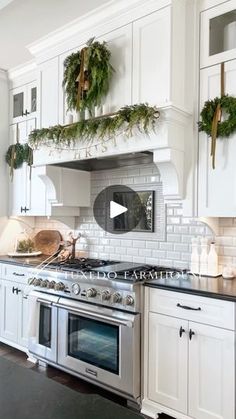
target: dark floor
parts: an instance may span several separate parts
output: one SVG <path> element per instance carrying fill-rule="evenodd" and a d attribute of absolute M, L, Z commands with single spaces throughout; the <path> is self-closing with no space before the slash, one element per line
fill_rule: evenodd
<path fill-rule="evenodd" d="M 119 396 L 77 378 L 60 370 L 50 366 L 46 368 L 35 365 L 27 361 L 27 357 L 26 354 L 0 342 L 0 356 L 9 360 L 23 367 L 32 369 L 32 370 L 44 375 L 64 385 L 81 393 L 92 394 L 98 394 L 103 397 L 107 398 L 121 405 L 126 406 L 126 400 Z M 173 419 L 168 416 L 164 415 L 158 416 L 162 419 Z"/>

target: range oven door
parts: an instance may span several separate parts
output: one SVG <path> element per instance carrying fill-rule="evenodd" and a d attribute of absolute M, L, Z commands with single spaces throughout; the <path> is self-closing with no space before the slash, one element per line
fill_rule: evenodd
<path fill-rule="evenodd" d="M 29 294 L 29 311 L 30 315 L 29 330 L 29 352 L 40 358 L 53 362 L 57 362 L 57 331 L 58 309 L 53 304 L 58 302 L 58 297 L 34 291 Z"/>
<path fill-rule="evenodd" d="M 140 395 L 140 314 L 131 314 L 93 305 L 60 298 L 59 301 L 58 322 L 59 326 L 58 331 L 58 364 L 71 370 L 86 378 L 104 386 L 111 387 L 123 394 L 129 395 L 133 398 L 137 399 Z"/>

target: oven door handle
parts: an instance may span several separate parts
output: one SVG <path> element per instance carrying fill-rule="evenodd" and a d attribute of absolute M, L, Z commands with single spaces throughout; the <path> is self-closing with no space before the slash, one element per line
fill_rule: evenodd
<path fill-rule="evenodd" d="M 37 298 L 37 302 L 40 303 L 50 306 L 52 306 L 52 302 L 48 300 L 40 298 Z"/>
<path fill-rule="evenodd" d="M 57 304 L 53 304 L 54 306 L 64 309 L 73 313 L 73 312 L 78 314 L 85 315 L 90 318 L 91 318 L 108 321 L 108 322 L 118 326 L 122 325 L 127 327 L 129 328 L 133 328 L 133 322 L 129 320 L 123 320 L 116 317 L 112 317 L 101 314 L 88 311 L 81 309 L 79 309 L 56 303 Z"/>

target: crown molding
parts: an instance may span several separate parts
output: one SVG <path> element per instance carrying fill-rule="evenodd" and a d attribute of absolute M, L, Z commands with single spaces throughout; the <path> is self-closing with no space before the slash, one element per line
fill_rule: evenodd
<path fill-rule="evenodd" d="M 32 60 L 25 63 L 15 67 L 7 71 L 9 80 L 12 80 L 23 76 L 27 73 L 32 72 L 30 71 L 35 71 L 37 67 L 36 62 L 33 60 Z"/>
<path fill-rule="evenodd" d="M 43 37 L 35 42 L 28 45 L 27 48 L 32 55 L 36 57 L 43 55 L 45 51 L 56 49 L 58 55 L 58 46 L 73 38 L 77 38 L 77 45 L 79 45 L 78 39 L 80 38 L 84 40 L 86 32 L 89 34 L 92 29 L 94 32 L 96 28 L 102 27 L 114 20 L 119 20 L 121 26 L 122 26 L 142 16 L 151 13 L 156 10 L 171 4 L 175 0 L 158 0 L 158 7 L 157 4 L 157 0 L 146 0 L 145 2 L 142 0 L 122 0 L 112 0 L 107 3 L 80 17 Z"/>

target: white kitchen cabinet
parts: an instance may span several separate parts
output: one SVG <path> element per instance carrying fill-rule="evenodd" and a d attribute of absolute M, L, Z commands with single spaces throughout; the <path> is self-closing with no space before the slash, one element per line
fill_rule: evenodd
<path fill-rule="evenodd" d="M 13 178 L 10 182 L 9 199 L 10 197 L 10 211 L 9 211 L 11 216 L 18 216 L 26 214 L 25 208 L 29 208 L 27 206 L 28 202 L 27 201 L 27 194 L 29 187 L 30 182 L 28 172 L 28 168 L 26 163 L 23 163 L 22 167 L 15 170 L 14 169 Z"/>
<path fill-rule="evenodd" d="M 142 103 L 147 102 L 151 105 L 164 106 L 171 103 L 179 106 L 185 107 L 185 97 L 184 93 L 185 85 L 185 67 L 186 59 L 185 54 L 186 32 L 186 24 L 185 20 L 186 8 L 186 1 L 174 2 L 170 5 L 165 7 L 137 20 L 133 24 L 133 103 Z"/>
<path fill-rule="evenodd" d="M 218 138 L 216 141 L 216 158 L 215 169 L 212 168 L 212 162 L 210 154 L 211 140 L 205 133 L 199 133 L 199 140 L 198 175 L 198 215 L 204 217 L 235 217 L 236 213 L 236 175 L 235 166 L 236 144 L 236 133 L 228 138 Z M 220 96 L 220 85 L 221 65 L 217 65 L 201 70 L 200 75 L 200 111 L 204 105 L 204 102 L 210 99 L 214 99 L 216 96 Z M 235 95 L 236 87 L 236 59 L 225 63 L 225 92 L 230 95 Z"/>
<path fill-rule="evenodd" d="M 107 105 L 110 112 L 114 112 L 118 110 L 123 106 L 131 104 L 132 100 L 132 24 L 129 24 L 113 31 L 100 38 L 99 42 L 106 41 L 111 54 L 111 64 L 115 71 L 113 74 L 108 94 L 104 99 L 104 103 Z"/>
<path fill-rule="evenodd" d="M 234 403 L 232 402 L 235 398 L 235 335 L 234 331 L 221 329 L 206 325 L 189 322 L 189 329 L 194 332 L 192 339 L 189 343 L 189 415 L 194 418 L 205 419 L 235 419 Z"/>
<path fill-rule="evenodd" d="M 149 350 L 148 373 L 149 377 L 148 396 L 153 401 L 170 407 L 187 414 L 187 394 L 188 340 L 187 333 L 188 325 L 187 321 L 155 313 L 149 312 Z"/>
<path fill-rule="evenodd" d="M 19 298 L 16 292 L 18 285 L 18 283 L 11 281 L 2 280 L 1 283 L 2 290 L 1 301 L 1 337 L 7 340 L 17 343 L 18 339 L 18 313 L 19 303 L 18 305 Z"/>
<path fill-rule="evenodd" d="M 0 313 L 0 340 L 19 349 L 24 350 L 28 347 L 29 309 L 28 295 L 29 287 L 27 284 L 27 280 L 29 273 L 29 268 L 24 268 L 13 265 L 1 265 L 1 275 L 0 284 L 0 296 L 1 300 Z"/>
<path fill-rule="evenodd" d="M 28 137 L 31 131 L 35 129 L 36 127 L 37 122 L 36 118 L 32 118 L 15 124 L 10 125 L 10 134 L 9 132 L 10 138 L 10 144 L 16 143 L 16 141 L 18 141 L 22 144 L 27 143 L 28 141 Z"/>
<path fill-rule="evenodd" d="M 0 333 L 1 337 L 10 343 L 13 342 L 17 344 L 21 347 L 28 347 L 28 332 L 29 310 L 28 297 L 24 295 L 24 291 L 25 285 L 17 282 L 2 280 L 1 285 L 2 290 L 1 293 L 1 308 L 0 312 L 1 324 L 1 331 Z"/>
<path fill-rule="evenodd" d="M 29 320 L 29 305 L 28 296 L 24 294 L 24 286 L 21 286 L 21 291 L 19 295 L 19 300 L 18 321 L 18 341 L 19 345 L 23 347 L 27 347 L 28 345 L 28 340 Z"/>
<path fill-rule="evenodd" d="M 150 105 L 165 104 L 170 101 L 170 86 L 169 82 L 170 78 L 170 43 L 171 7 L 165 7 L 133 23 L 134 44 L 133 57 L 133 103 L 139 103 L 148 102 Z"/>
<path fill-rule="evenodd" d="M 232 22 L 236 22 L 236 0 L 230 0 L 228 1 L 222 1 L 221 4 L 216 5 L 205 10 L 200 14 L 201 21 L 200 26 L 200 62 L 201 68 L 211 66 L 216 64 L 234 59 L 236 56 L 236 48 L 235 31 L 233 27 L 229 28 L 229 24 L 235 24 Z"/>
<path fill-rule="evenodd" d="M 59 99 L 59 57 L 56 57 L 41 64 L 39 68 L 40 72 L 40 90 L 41 94 L 40 98 L 41 108 L 41 127 L 46 128 L 50 126 L 58 125 Z"/>
<path fill-rule="evenodd" d="M 235 303 L 226 301 L 219 301 L 219 305 L 215 304 L 209 306 L 209 312 L 205 314 L 205 297 L 190 296 L 190 299 L 179 306 L 178 294 L 181 302 L 182 296 L 189 298 L 187 295 L 158 289 L 146 288 L 145 293 L 144 342 L 144 398 L 142 402 L 142 413 L 153 418 L 158 418 L 159 414 L 163 413 L 178 419 L 235 419 Z M 219 319 L 220 312 L 222 317 L 226 319 L 230 312 L 232 318 L 224 328 L 208 325 L 210 318 L 212 324 L 220 324 Z M 171 310 L 173 299 L 175 299 L 175 306 L 180 309 L 179 316 L 166 315 L 167 309 Z M 186 318 L 189 312 L 191 321 Z M 198 316 L 202 311 L 202 319 Z M 182 312 L 184 318 L 180 317 Z"/>
<path fill-rule="evenodd" d="M 37 116 L 38 108 L 38 84 L 36 80 L 23 85 L 24 86 L 17 87 L 10 90 L 10 123 L 19 123 L 26 120 L 35 118 Z"/>
<path fill-rule="evenodd" d="M 46 189 L 44 184 L 38 176 L 38 168 L 31 167 L 31 178 L 30 175 L 30 168 L 27 163 L 23 163 L 22 167 L 14 171 L 13 179 L 10 183 L 10 215 L 15 216 L 42 216 L 46 215 Z"/>

